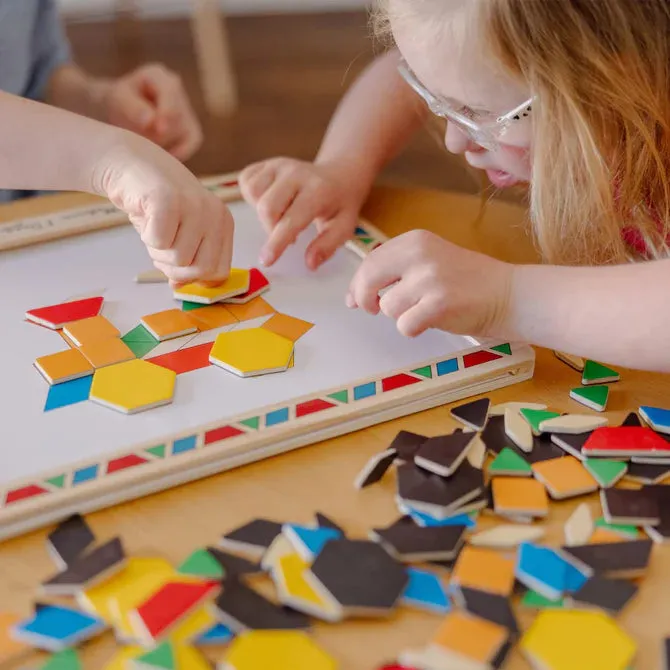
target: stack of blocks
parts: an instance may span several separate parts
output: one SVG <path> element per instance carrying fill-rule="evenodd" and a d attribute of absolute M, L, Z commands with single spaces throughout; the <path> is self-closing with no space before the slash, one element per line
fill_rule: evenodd
<path fill-rule="evenodd" d="M 180 309 L 175 308 L 143 316 L 140 324 L 124 335 L 101 313 L 104 301 L 103 296 L 94 296 L 28 311 L 25 316 L 28 321 L 58 331 L 69 347 L 63 351 L 38 358 L 34 365 L 50 384 L 45 410 L 52 410 L 89 399 L 103 406 L 128 414 L 140 412 L 171 403 L 174 397 L 177 376 L 213 365 L 220 367 L 240 377 L 246 377 L 285 371 L 293 367 L 295 343 L 313 327 L 311 323 L 278 312 L 260 296 L 271 288 L 268 279 L 257 269 L 245 270 L 233 269 L 228 280 L 216 288 L 193 283 L 175 290 L 174 297 L 183 301 Z M 258 318 L 266 319 L 260 327 L 246 328 L 237 326 Z"/>

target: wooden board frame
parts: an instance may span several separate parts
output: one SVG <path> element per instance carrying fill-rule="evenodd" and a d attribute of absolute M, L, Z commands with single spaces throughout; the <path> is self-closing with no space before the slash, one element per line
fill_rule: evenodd
<path fill-rule="evenodd" d="M 344 387 L 332 388 L 238 416 L 228 417 L 184 433 L 166 435 L 162 440 L 137 445 L 106 457 L 72 464 L 67 468 L 13 483 L 0 493 L 0 539 L 15 536 L 59 520 L 75 512 L 86 513 L 376 424 L 529 379 L 533 376 L 535 356 L 531 346 L 501 342 L 481 342 L 478 346 L 406 369 L 393 370 L 380 377 L 359 379 Z M 101 204 L 0 225 L 0 251 L 7 250 L 128 223 L 126 218 L 112 205 Z M 385 241 L 384 235 L 367 222 L 362 221 L 348 247 L 362 257 Z M 224 200 L 230 202 L 241 198 L 235 174 L 205 179 L 203 184 Z"/>

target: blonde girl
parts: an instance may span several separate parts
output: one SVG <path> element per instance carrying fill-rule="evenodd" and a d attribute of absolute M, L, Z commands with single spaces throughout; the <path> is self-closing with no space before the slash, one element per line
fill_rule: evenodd
<path fill-rule="evenodd" d="M 250 166 L 243 175 L 243 190 L 270 232 L 260 260 L 271 265 L 306 227 L 315 222 L 318 234 L 305 253 L 307 266 L 315 270 L 350 236 L 359 210 L 378 172 L 403 146 L 431 111 L 446 120 L 445 147 L 485 173 L 499 189 L 521 182 L 529 183 L 531 223 L 544 264 L 515 266 L 458 247 L 429 232 L 416 230 L 394 239 L 371 254 L 354 277 L 346 299 L 349 306 L 394 319 L 400 332 L 413 337 L 429 328 L 522 341 L 640 369 L 670 371 L 670 261 L 667 257 L 670 219 L 670 4 L 665 0 L 381 0 L 375 17 L 378 29 L 391 35 L 395 46 L 371 65 L 347 94 L 334 117 L 314 164 L 279 158 Z"/>

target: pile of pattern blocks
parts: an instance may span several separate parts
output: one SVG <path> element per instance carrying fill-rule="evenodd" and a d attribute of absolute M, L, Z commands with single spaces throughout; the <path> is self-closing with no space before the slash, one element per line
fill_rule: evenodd
<path fill-rule="evenodd" d="M 34 365 L 50 385 L 45 411 L 89 400 L 128 415 L 172 403 L 178 375 L 214 365 L 242 378 L 285 371 L 293 367 L 295 342 L 313 326 L 307 322 L 278 312 L 260 296 L 271 287 L 266 277 L 257 269 L 245 270 L 233 269 L 227 281 L 216 288 L 192 283 L 174 290 L 174 298 L 181 301 L 181 307 L 146 315 L 137 326 L 124 335 L 101 313 L 104 301 L 103 296 L 90 296 L 28 311 L 25 316 L 28 321 L 59 332 L 69 348 L 37 359 Z M 265 319 L 259 327 L 245 327 L 244 322 Z"/>
<path fill-rule="evenodd" d="M 337 649 L 323 649 L 309 633 L 314 624 L 333 625 L 350 618 L 387 618 L 406 607 L 438 616 L 435 635 L 422 646 L 404 650 L 382 670 L 487 670 L 503 668 L 515 648 L 538 670 L 627 670 L 635 666 L 636 643 L 617 622 L 617 616 L 635 596 L 651 558 L 654 544 L 670 540 L 670 486 L 659 483 L 670 474 L 670 410 L 642 406 L 619 426 L 610 426 L 600 414 L 560 414 L 536 403 L 509 403 L 493 406 L 486 397 L 450 409 L 462 427 L 449 434 L 431 437 L 401 431 L 388 448 L 365 463 L 353 485 L 360 490 L 379 483 L 394 469 L 399 518 L 387 527 L 370 529 L 367 539 L 350 537 L 335 522 L 319 513 L 312 524 L 302 525 L 257 518 L 226 533 L 215 546 L 195 549 L 176 567 L 160 557 L 127 557 L 120 537 L 100 543 L 82 516 L 72 516 L 48 535 L 48 549 L 54 559 L 56 573 L 44 582 L 32 615 L 23 621 L 10 614 L 0 615 L 0 664 L 28 656 L 35 648 L 52 653 L 40 668 L 50 670 L 82 669 L 77 646 L 111 628 L 120 646 L 106 670 L 190 669 L 217 667 L 224 670 L 330 670 L 337 667 Z M 564 540 L 554 547 L 542 542 L 552 501 L 577 498 L 599 491 L 603 515 L 594 519 L 592 502 L 579 503 L 564 526 Z M 605 409 L 606 394 L 583 393 L 589 386 L 601 388 L 614 371 L 584 361 L 582 385 L 570 394 L 583 405 L 604 399 L 596 409 Z M 660 668 L 669 668 L 670 639 L 659 643 Z M 523 631 L 517 618 L 519 608 L 535 614 Z"/>

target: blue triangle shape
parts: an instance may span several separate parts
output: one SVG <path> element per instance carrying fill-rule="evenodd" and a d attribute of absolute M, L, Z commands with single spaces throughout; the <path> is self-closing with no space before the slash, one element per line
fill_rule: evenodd
<path fill-rule="evenodd" d="M 319 554 L 327 542 L 342 537 L 341 533 L 334 529 L 322 527 L 314 528 L 301 526 L 297 525 L 287 524 L 288 535 L 296 547 L 296 550 L 306 559 L 313 559 Z"/>

